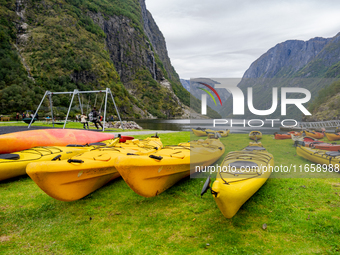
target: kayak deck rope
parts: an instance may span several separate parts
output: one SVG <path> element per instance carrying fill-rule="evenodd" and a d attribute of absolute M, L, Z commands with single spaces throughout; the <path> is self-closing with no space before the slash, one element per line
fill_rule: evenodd
<path fill-rule="evenodd" d="M 64 151 L 59 148 L 50 146 L 48 147 L 36 147 L 19 152 L 22 153 L 24 153 L 36 155 L 40 156 L 38 158 L 20 159 L 15 160 L 15 162 L 20 162 L 28 161 L 37 160 L 43 157 L 44 156 L 55 154 L 57 154 L 62 152 Z M 13 160 L 8 160 L 10 161 L 0 161 L 0 163 L 5 163 L 14 162 Z"/>
<path fill-rule="evenodd" d="M 239 151 L 235 152 L 230 152 L 225 158 L 221 164 L 222 166 L 226 161 L 238 159 L 254 160 L 262 162 L 266 164 L 266 165 L 271 161 L 272 157 L 268 155 L 261 152 L 256 152 L 258 153 L 252 152 L 242 151 Z M 239 172 L 235 173 L 231 172 L 223 172 L 224 173 L 236 176 L 244 174 L 251 175 L 250 177 L 240 179 L 240 180 L 229 181 L 229 182 L 225 180 L 222 175 L 222 172 L 223 171 L 219 171 L 220 178 L 223 180 L 224 184 L 230 185 L 228 184 L 232 183 L 242 181 L 249 179 L 255 178 L 259 176 L 263 175 L 263 172 L 255 171 L 257 172 L 251 172 L 243 173 Z"/>

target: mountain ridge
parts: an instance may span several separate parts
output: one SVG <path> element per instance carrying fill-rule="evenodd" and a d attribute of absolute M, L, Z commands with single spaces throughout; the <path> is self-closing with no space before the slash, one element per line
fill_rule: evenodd
<path fill-rule="evenodd" d="M 327 87 L 335 80 L 339 79 L 340 75 L 340 33 L 331 38 L 326 38 L 316 37 L 307 41 L 295 40 L 288 40 L 278 44 L 271 48 L 251 64 L 244 74 L 242 79 L 238 86 L 246 96 L 247 87 L 253 87 L 254 108 L 258 109 L 269 109 L 271 105 L 272 97 L 270 88 L 275 87 L 302 87 L 308 89 L 312 95 L 311 103 L 316 97 L 320 89 Z M 228 117 L 232 117 L 232 97 L 230 97 L 222 108 L 218 111 L 224 118 Z M 301 119 L 303 116 L 293 105 L 287 107 L 287 115 L 292 118 Z M 281 117 L 280 106 L 274 113 L 265 117 L 277 118 Z M 249 111 L 246 106 L 245 118 L 257 117 Z M 280 94 L 277 102 L 280 104 Z"/>

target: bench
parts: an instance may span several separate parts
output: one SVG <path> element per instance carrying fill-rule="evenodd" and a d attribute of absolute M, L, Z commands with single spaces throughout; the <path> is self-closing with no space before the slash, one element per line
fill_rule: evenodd
<path fill-rule="evenodd" d="M 10 121 L 10 117 L 1 117 L 1 121 Z"/>

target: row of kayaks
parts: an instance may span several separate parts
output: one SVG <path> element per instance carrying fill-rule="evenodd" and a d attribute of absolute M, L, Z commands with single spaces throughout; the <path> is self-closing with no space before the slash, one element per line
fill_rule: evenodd
<path fill-rule="evenodd" d="M 155 136 L 143 140 L 133 139 L 120 142 L 120 138 L 113 138 L 98 142 L 81 145 L 35 147 L 14 153 L 0 154 L 0 180 L 27 173 L 32 179 L 45 193 L 54 198 L 63 201 L 74 201 L 80 199 L 120 176 L 121 176 L 131 189 L 141 196 L 148 197 L 157 196 L 183 178 L 197 172 L 197 167 L 202 168 L 210 166 L 224 154 L 225 148 L 222 142 L 217 138 L 187 142 L 171 146 L 163 146 L 159 137 Z M 210 187 L 210 178 L 208 178 L 202 190 L 201 196 L 209 189 L 223 215 L 228 218 L 233 217 L 244 203 L 264 184 L 271 174 L 274 164 L 274 157 L 257 140 L 262 137 L 261 132 L 255 131 L 248 136 L 255 140 L 242 150 L 230 152 L 226 155 L 219 167 L 215 181 Z M 340 152 L 321 150 L 327 146 L 331 147 L 336 145 L 321 142 L 311 138 L 307 138 L 303 141 L 297 142 L 297 154 L 319 164 L 340 164 Z"/>
<path fill-rule="evenodd" d="M 340 160 L 340 144 L 332 143 L 328 143 L 311 138 L 306 137 L 301 141 L 295 141 L 295 145 L 297 148 L 297 155 L 298 155 L 310 161 L 326 167 L 338 168 L 339 170 L 340 164 L 339 166 Z"/>
<path fill-rule="evenodd" d="M 274 134 L 274 138 L 278 140 L 286 139 L 301 140 L 305 137 L 310 137 L 316 139 L 320 139 L 324 138 L 325 135 L 329 141 L 333 141 L 340 140 L 340 133 L 330 133 L 324 132 L 308 131 L 306 130 L 301 132 L 291 131 L 283 134 L 275 133 Z"/>
<path fill-rule="evenodd" d="M 335 168 L 339 169 L 340 165 L 340 144 L 332 143 L 328 143 L 323 141 L 317 140 L 323 138 L 323 133 L 303 131 L 305 132 L 305 137 L 301 133 L 296 135 L 296 132 L 292 132 L 286 133 L 287 137 L 284 137 L 284 134 L 275 134 L 275 139 L 289 139 L 287 135 L 290 135 L 294 142 L 294 144 L 297 148 L 296 150 L 298 155 L 310 161 L 325 167 L 331 168 Z M 333 135 L 335 134 L 324 133 L 330 141 L 335 141 L 328 135 Z"/>
<path fill-rule="evenodd" d="M 338 133 L 334 133 L 320 132 L 304 130 L 303 132 L 292 131 L 282 134 L 280 134 L 276 132 L 274 134 L 274 138 L 278 140 L 286 139 L 301 140 L 305 137 L 310 137 L 316 139 L 320 139 L 324 138 L 325 135 L 329 141 L 333 141 L 340 140 L 340 132 Z M 208 136 L 212 134 L 216 136 L 217 133 L 220 137 L 225 137 L 229 135 L 230 131 L 231 130 L 215 130 L 202 128 L 198 127 L 198 128 L 192 130 L 195 135 L 200 137 L 203 136 Z M 262 133 L 259 131 L 251 131 L 249 134 L 249 138 L 253 140 L 258 140 L 262 138 Z"/>
<path fill-rule="evenodd" d="M 53 198 L 64 201 L 73 201 L 82 198 L 117 177 L 122 176 L 125 181 L 136 193 L 145 197 L 152 197 L 158 195 L 178 181 L 191 173 L 195 165 L 204 166 L 210 165 L 222 156 L 224 152 L 224 146 L 219 139 L 210 139 L 187 142 L 172 146 L 164 146 L 158 136 L 142 140 L 134 139 L 121 142 L 122 137 L 83 145 L 76 144 L 65 146 L 52 146 L 36 147 L 13 153 L 0 154 L 0 181 L 27 173 L 42 190 Z M 19 136 L 19 134 L 12 134 L 12 136 Z"/>
<path fill-rule="evenodd" d="M 219 159 L 225 152 L 224 144 L 217 138 L 187 142 L 172 146 L 163 146 L 159 137 L 155 136 L 143 140 L 133 139 L 121 143 L 119 137 L 94 143 L 88 143 L 84 145 L 54 146 L 35 147 L 18 152 L 2 154 L 0 161 L 0 175 L 2 180 L 27 173 L 31 178 L 45 193 L 54 198 L 63 201 L 75 201 L 91 193 L 117 177 L 121 176 L 131 189 L 141 196 L 150 197 L 158 195 L 186 176 L 197 172 L 197 165 L 201 168 L 209 166 Z M 228 153 L 222 164 L 222 169 L 228 169 L 219 173 L 211 189 L 218 206 L 225 217 L 230 218 L 235 215 L 244 202 L 248 200 L 263 184 L 269 176 L 271 172 L 263 171 L 263 167 L 273 165 L 273 156 L 265 150 L 260 143 L 253 142 L 241 151 Z"/>

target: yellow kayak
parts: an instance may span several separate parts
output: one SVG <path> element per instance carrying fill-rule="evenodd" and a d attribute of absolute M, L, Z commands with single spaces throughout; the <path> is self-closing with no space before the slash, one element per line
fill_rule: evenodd
<path fill-rule="evenodd" d="M 216 130 L 207 129 L 205 130 L 208 134 L 209 137 L 209 133 L 213 134 L 217 134 L 216 133 L 220 135 L 222 137 L 227 137 L 230 132 L 230 130 L 220 130 L 216 131 Z"/>
<path fill-rule="evenodd" d="M 340 133 L 326 133 L 325 131 L 325 134 L 327 138 L 329 141 L 333 141 L 340 140 Z"/>
<path fill-rule="evenodd" d="M 11 178 L 19 176 L 26 174 L 26 167 L 30 162 L 43 161 L 50 161 L 56 158 L 55 160 L 62 160 L 67 159 L 82 152 L 91 150 L 98 147 L 111 143 L 114 140 L 109 140 L 99 143 L 94 143 L 89 145 L 83 146 L 79 145 L 57 146 L 40 147 L 36 147 L 18 152 L 7 154 L 0 154 L 0 181 Z"/>
<path fill-rule="evenodd" d="M 45 193 L 54 198 L 63 201 L 72 201 L 80 199 L 101 187 L 110 181 L 120 176 L 115 167 L 114 163 L 117 156 L 122 155 L 140 155 L 153 153 L 162 148 L 162 144 L 159 138 L 150 138 L 140 141 L 136 139 L 117 144 L 110 147 L 103 147 L 87 152 L 78 155 L 73 157 L 68 160 L 31 163 L 27 166 L 27 173 L 32 179 Z"/>
<path fill-rule="evenodd" d="M 249 138 L 253 140 L 258 140 L 262 138 L 262 133 L 259 131 L 251 131 L 249 134 Z"/>
<path fill-rule="evenodd" d="M 317 149 L 309 148 L 311 147 L 298 146 L 296 149 L 297 155 L 298 155 L 304 158 L 313 162 L 321 165 L 325 165 L 330 166 L 328 165 L 333 165 L 333 169 L 334 168 L 340 169 L 340 152 L 338 151 L 329 151 Z"/>
<path fill-rule="evenodd" d="M 306 136 L 311 137 L 317 139 L 322 139 L 324 136 L 324 134 L 319 132 L 313 131 L 310 132 L 305 130 L 306 131 L 302 131 L 304 132 Z"/>
<path fill-rule="evenodd" d="M 146 156 L 126 155 L 117 157 L 115 164 L 116 168 L 130 188 L 138 194 L 145 197 L 153 197 L 161 193 L 172 186 L 181 179 L 195 172 L 198 168 L 210 165 L 220 158 L 223 154 L 225 150 L 224 145 L 217 139 L 207 139 L 205 140 L 194 141 L 187 143 L 183 143 L 173 146 L 167 146 L 156 152 Z"/>
<path fill-rule="evenodd" d="M 211 188 L 209 187 L 210 177 L 208 179 L 203 188 L 201 195 L 202 195 L 210 188 L 216 202 L 223 215 L 227 218 L 232 218 L 243 204 L 264 184 L 269 177 L 272 171 L 271 167 L 274 167 L 274 160 L 272 154 L 268 153 L 266 149 L 261 146 L 249 146 L 241 151 L 232 152 L 228 153 L 221 165 L 221 170 L 217 175 L 216 179 Z"/>
<path fill-rule="evenodd" d="M 193 133 L 197 136 L 201 137 L 202 136 L 207 136 L 207 132 L 206 134 L 205 129 L 192 129 Z"/>

